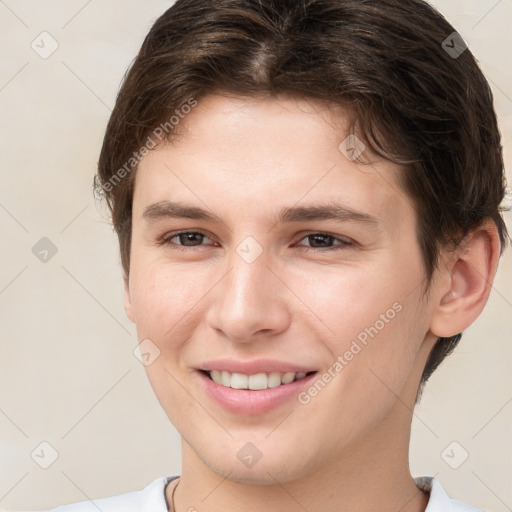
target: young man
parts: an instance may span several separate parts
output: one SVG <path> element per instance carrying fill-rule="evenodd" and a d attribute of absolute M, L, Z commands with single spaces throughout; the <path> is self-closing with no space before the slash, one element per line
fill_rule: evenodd
<path fill-rule="evenodd" d="M 182 436 L 182 472 L 179 476 L 159 478 L 142 491 L 58 508 L 54 511 L 270 511 L 448 512 L 476 509 L 448 497 L 436 479 L 411 477 L 408 456 L 412 412 L 425 381 L 484 309 L 507 234 L 499 206 L 505 192 L 501 143 L 489 87 L 463 40 L 439 13 L 421 0 L 225 0 L 214 2 L 179 0 L 152 27 L 122 86 L 104 138 L 96 187 L 106 197 L 119 239 L 125 279 L 125 309 L 137 328 L 149 380 L 165 412 Z"/>

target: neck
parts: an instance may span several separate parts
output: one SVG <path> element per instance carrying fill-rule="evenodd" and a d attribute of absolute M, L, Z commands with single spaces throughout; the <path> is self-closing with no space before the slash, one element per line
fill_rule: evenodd
<path fill-rule="evenodd" d="M 267 485 L 256 485 L 229 480 L 229 472 L 221 476 L 206 466 L 189 444 L 182 441 L 183 464 L 180 478 L 174 494 L 175 512 L 183 512 L 191 510 L 207 510 L 211 512 L 261 512 L 271 510 L 286 512 L 301 510 L 329 512 L 340 512 L 356 510 L 360 512 L 374 512 L 377 507 L 382 512 L 424 512 L 429 497 L 417 488 L 409 471 L 408 454 L 412 413 L 402 402 L 397 401 L 392 412 L 374 428 L 369 430 L 347 449 L 340 451 L 333 450 L 333 457 L 314 472 L 298 479 L 290 479 L 283 483 L 273 480 Z M 171 503 L 171 497 L 169 492 L 166 499 Z M 289 468 L 291 476 L 294 468 Z"/>

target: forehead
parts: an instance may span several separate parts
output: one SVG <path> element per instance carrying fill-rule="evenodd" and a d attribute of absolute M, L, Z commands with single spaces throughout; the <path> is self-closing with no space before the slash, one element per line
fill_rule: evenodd
<path fill-rule="evenodd" d="M 216 207 L 239 207 L 239 211 L 249 213 L 248 205 L 271 208 L 278 204 L 288 204 L 300 201 L 331 201 L 396 218 L 400 211 L 411 205 L 398 183 L 398 176 L 403 169 L 370 153 L 367 147 L 360 162 L 352 161 L 339 149 L 349 134 L 350 112 L 313 100 L 287 97 L 275 98 L 246 98 L 210 95 L 201 99 L 196 107 L 182 119 L 177 127 L 179 137 L 152 150 L 140 163 L 136 177 L 134 208 L 139 214 L 147 204 L 170 199 L 184 201 L 192 199 L 199 206 L 198 200 L 218 201 Z"/>

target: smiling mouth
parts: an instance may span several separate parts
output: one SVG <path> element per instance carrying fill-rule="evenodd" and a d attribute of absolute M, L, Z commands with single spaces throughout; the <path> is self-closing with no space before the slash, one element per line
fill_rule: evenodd
<path fill-rule="evenodd" d="M 284 373 L 278 372 L 260 373 L 249 375 L 233 372 L 214 370 L 210 371 L 202 370 L 198 370 L 217 384 L 227 388 L 256 391 L 283 386 L 302 379 L 317 372 L 316 371 L 304 372 L 288 372 Z"/>

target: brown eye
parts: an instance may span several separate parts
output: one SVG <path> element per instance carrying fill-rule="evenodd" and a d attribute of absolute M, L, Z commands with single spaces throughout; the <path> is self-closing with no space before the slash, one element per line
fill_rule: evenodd
<path fill-rule="evenodd" d="M 161 245 L 172 246 L 179 249 L 180 246 L 185 247 L 189 247 L 193 248 L 202 245 L 201 242 L 206 238 L 208 238 L 207 235 L 198 231 L 184 231 L 180 232 L 167 234 L 161 241 Z"/>
<path fill-rule="evenodd" d="M 303 240 L 308 239 L 310 246 L 305 246 L 307 251 L 311 249 L 315 250 L 320 249 L 330 250 L 334 250 L 346 248 L 354 245 L 353 243 L 347 240 L 331 235 L 327 233 L 310 233 L 303 238 Z"/>

